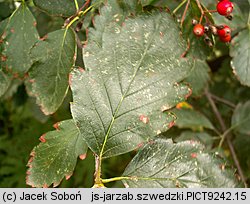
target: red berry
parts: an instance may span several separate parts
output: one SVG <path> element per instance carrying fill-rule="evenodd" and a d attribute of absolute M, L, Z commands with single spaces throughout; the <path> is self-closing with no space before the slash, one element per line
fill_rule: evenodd
<path fill-rule="evenodd" d="M 197 36 L 199 37 L 204 35 L 204 26 L 200 24 L 196 24 L 193 29 L 193 33 Z"/>
<path fill-rule="evenodd" d="M 231 40 L 231 35 L 226 35 L 228 36 L 220 37 L 220 39 L 221 41 L 227 43 L 225 42 L 230 42 Z"/>
<path fill-rule="evenodd" d="M 232 13 L 234 7 L 233 3 L 228 0 L 224 0 L 220 1 L 217 5 L 217 10 L 220 15 L 227 16 Z"/>
<path fill-rule="evenodd" d="M 225 36 L 231 35 L 231 28 L 228 26 L 227 25 L 223 25 L 223 28 L 222 29 L 218 29 L 217 32 L 217 33 L 219 36 L 220 37 L 227 37 Z"/>

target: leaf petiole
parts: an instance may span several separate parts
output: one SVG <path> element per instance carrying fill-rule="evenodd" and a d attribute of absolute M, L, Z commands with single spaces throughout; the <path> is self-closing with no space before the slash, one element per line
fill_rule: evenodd
<path fill-rule="evenodd" d="M 173 14 L 175 14 L 187 1 L 188 0 L 184 0 L 174 9 Z"/>

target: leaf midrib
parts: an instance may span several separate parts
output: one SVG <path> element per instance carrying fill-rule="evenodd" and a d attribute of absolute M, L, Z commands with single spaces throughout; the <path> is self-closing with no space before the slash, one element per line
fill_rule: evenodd
<path fill-rule="evenodd" d="M 101 161 L 101 159 L 102 159 L 105 147 L 106 144 L 110 133 L 113 125 L 115 121 L 116 117 L 125 98 L 130 89 L 131 86 L 138 72 L 145 57 L 152 42 L 154 38 L 156 30 L 158 30 L 159 26 L 159 25 L 157 22 L 156 27 L 154 33 L 152 34 L 150 39 L 147 44 L 146 49 L 144 51 L 143 56 L 142 54 L 141 58 L 136 67 L 136 69 L 132 77 L 132 81 L 131 79 L 130 83 L 125 92 L 122 96 L 119 102 L 111 121 L 107 132 L 104 138 L 104 142 L 103 142 L 99 157 Z M 161 20 L 159 19 L 156 21 L 159 22 Z"/>

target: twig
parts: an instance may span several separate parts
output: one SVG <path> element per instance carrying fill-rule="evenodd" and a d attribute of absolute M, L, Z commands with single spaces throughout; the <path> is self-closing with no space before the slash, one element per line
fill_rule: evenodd
<path fill-rule="evenodd" d="M 240 165 L 239 161 L 236 154 L 235 150 L 231 141 L 229 137 L 231 137 L 231 135 L 229 132 L 225 137 L 227 143 L 230 151 L 232 155 L 233 159 L 243 183 L 244 183 L 245 188 L 247 188 L 247 185 L 245 177 Z M 224 121 L 221 116 L 221 115 L 218 110 L 212 98 L 210 93 L 209 92 L 207 88 L 205 91 L 205 94 L 209 102 L 216 117 L 220 124 L 221 128 L 223 132 L 227 131 L 227 128 Z"/>
<path fill-rule="evenodd" d="M 185 19 L 188 8 L 190 4 L 190 0 L 188 0 L 184 11 L 181 19 L 181 24 L 180 24 L 182 28 L 183 23 Z"/>
<path fill-rule="evenodd" d="M 233 103 L 223 98 L 221 98 L 211 93 L 210 92 L 211 97 L 215 100 L 219 102 L 221 102 L 230 107 L 234 109 L 235 107 L 236 109 L 236 105 Z"/>
<path fill-rule="evenodd" d="M 199 10 L 200 8 L 201 16 L 199 22 L 200 25 L 204 16 L 204 11 L 199 1 L 200 0 L 196 0 L 196 4 L 197 3 Z"/>
<path fill-rule="evenodd" d="M 174 9 L 173 14 L 174 14 L 185 4 L 187 0 L 184 0 Z"/>

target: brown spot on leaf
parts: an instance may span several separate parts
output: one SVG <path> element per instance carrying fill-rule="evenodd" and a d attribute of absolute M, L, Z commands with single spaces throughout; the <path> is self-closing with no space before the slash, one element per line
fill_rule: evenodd
<path fill-rule="evenodd" d="M 197 156 L 197 154 L 195 153 L 191 153 L 191 157 L 194 158 L 198 157 Z"/>
<path fill-rule="evenodd" d="M 10 29 L 11 33 L 14 33 L 15 32 L 14 28 L 12 28 Z"/>
<path fill-rule="evenodd" d="M 70 174 L 65 176 L 66 180 L 69 180 L 73 174 L 73 173 Z"/>
<path fill-rule="evenodd" d="M 59 122 L 56 123 L 52 126 L 57 130 L 59 130 L 60 124 Z"/>
<path fill-rule="evenodd" d="M 32 149 L 32 153 L 31 151 L 30 156 L 34 157 L 35 155 L 35 153 Z"/>
<path fill-rule="evenodd" d="M 171 121 L 168 125 L 168 128 L 172 128 L 175 124 L 175 121 Z"/>
<path fill-rule="evenodd" d="M 72 74 L 69 74 L 69 83 L 68 81 L 69 85 L 70 87 L 72 84 L 72 78 L 73 78 Z"/>
<path fill-rule="evenodd" d="M 78 67 L 78 70 L 82 73 L 85 71 L 82 67 Z"/>
<path fill-rule="evenodd" d="M 44 183 L 43 188 L 48 188 L 49 187 L 46 183 L 45 185 Z"/>
<path fill-rule="evenodd" d="M 31 164 L 33 161 L 34 156 L 33 158 L 33 156 L 29 158 L 31 159 L 28 160 L 28 164 Z"/>
<path fill-rule="evenodd" d="M 41 41 L 45 41 L 48 37 L 47 33 L 46 35 L 40 38 Z"/>
<path fill-rule="evenodd" d="M 42 143 L 45 143 L 46 142 L 45 135 L 47 134 L 43 134 L 39 139 Z"/>
<path fill-rule="evenodd" d="M 225 164 L 221 164 L 220 167 L 220 168 L 223 172 L 225 169 Z"/>
<path fill-rule="evenodd" d="M 144 146 L 144 143 L 143 142 L 139 144 L 137 146 L 138 149 Z"/>
<path fill-rule="evenodd" d="M 35 20 L 33 23 L 34 28 L 35 27 L 37 26 L 37 22 Z"/>
<path fill-rule="evenodd" d="M 188 99 L 192 94 L 192 90 L 189 86 L 188 89 L 189 92 L 186 96 L 185 94 L 185 99 Z"/>
<path fill-rule="evenodd" d="M 139 120 L 143 122 L 144 124 L 148 124 L 149 122 L 149 118 L 148 117 L 144 115 L 140 115 L 139 118 Z"/>
<path fill-rule="evenodd" d="M 83 155 L 79 155 L 79 157 L 82 161 L 83 160 L 86 158 L 87 154 L 81 154 Z"/>
<path fill-rule="evenodd" d="M 19 78 L 19 74 L 17 73 L 13 73 L 13 77 L 16 79 Z"/>
<path fill-rule="evenodd" d="M 7 60 L 7 56 L 3 55 L 1 57 L 1 61 L 4 62 Z"/>

